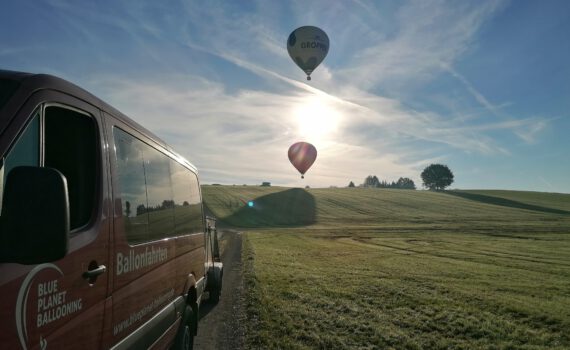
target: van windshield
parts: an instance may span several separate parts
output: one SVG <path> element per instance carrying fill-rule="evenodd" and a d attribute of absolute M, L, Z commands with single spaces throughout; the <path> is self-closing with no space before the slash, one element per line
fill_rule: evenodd
<path fill-rule="evenodd" d="M 4 79 L 0 78 L 0 109 L 4 106 L 9 99 L 18 87 L 19 86 L 19 82 L 15 80 L 8 79 Z"/>

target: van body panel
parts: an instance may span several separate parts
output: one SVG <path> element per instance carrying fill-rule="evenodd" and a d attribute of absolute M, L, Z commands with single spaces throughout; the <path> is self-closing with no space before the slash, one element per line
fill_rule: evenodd
<path fill-rule="evenodd" d="M 17 349 L 78 348 L 84 349 L 149 347 L 159 349 L 171 347 L 182 321 L 189 306 L 195 314 L 207 284 L 207 272 L 213 265 L 211 234 L 206 228 L 196 168 L 155 135 L 90 93 L 64 80 L 48 75 L 0 71 L 0 80 L 9 79 L 16 83 L 10 85 L 9 98 L 4 98 L 0 107 L 0 183 L 3 187 L 5 162 L 29 134 L 27 125 L 39 125 L 38 164 L 29 165 L 54 167 L 65 176 L 69 189 L 72 229 L 69 236 L 67 256 L 57 261 L 33 265 L 0 262 L 0 314 L 4 316 L 1 321 L 0 343 L 2 348 Z M 163 203 L 164 214 L 151 212 L 158 210 L 148 202 L 142 213 L 157 222 L 165 222 L 165 228 L 157 224 L 149 229 L 155 235 L 165 235 L 159 239 L 142 239 L 127 232 L 126 223 L 136 222 L 128 206 L 126 211 L 119 177 L 114 130 L 118 128 L 151 148 L 169 167 L 172 197 Z M 59 137 L 66 142 L 78 142 L 77 146 L 66 147 L 73 153 L 89 152 L 85 158 L 54 157 L 59 151 L 65 151 Z M 175 175 L 188 180 L 192 185 L 190 200 L 183 202 L 175 193 L 180 189 L 186 191 L 185 182 L 177 182 Z M 9 233 L 2 231 L 0 210 L 0 239 L 9 244 Z M 73 173 L 75 165 L 90 170 L 83 173 Z M 191 321 L 194 330 L 197 320 L 195 316 Z M 168 231 L 167 227 L 174 227 L 174 231 Z M 88 136 L 85 142 L 82 133 Z"/>
<path fill-rule="evenodd" d="M 153 344 L 149 347 L 149 350 L 151 350 L 168 349 L 172 341 L 176 336 L 176 335 L 181 323 L 181 318 L 178 318 L 176 322 L 170 326 L 168 330 Z"/>
<path fill-rule="evenodd" d="M 132 272 L 133 276 L 139 274 L 139 278 L 134 276 L 129 284 L 115 283 L 116 288 L 113 293 L 113 339 L 112 343 L 121 339 L 147 321 L 159 310 L 165 306 L 173 302 L 176 296 L 176 292 L 174 288 L 175 274 L 175 265 L 172 263 L 165 263 L 145 273 L 134 271 Z M 124 280 L 128 279 L 129 272 L 123 274 Z M 136 256 L 132 254 L 129 259 L 133 262 Z"/>
<path fill-rule="evenodd" d="M 185 301 L 182 297 L 178 297 L 157 312 L 149 319 L 138 328 L 130 333 L 114 346 L 110 349 L 116 350 L 125 349 L 145 349 L 151 347 L 159 339 L 168 334 L 170 327 L 178 321 L 180 317 L 178 316 L 185 306 Z"/>
<path fill-rule="evenodd" d="M 57 328 L 54 333 L 47 337 L 45 343 L 49 349 L 67 349 L 71 348 L 86 349 L 100 349 L 102 340 L 102 328 L 90 326 L 95 325 L 103 324 L 105 300 L 102 300 L 99 304 L 92 307 L 84 312 L 80 312 L 76 318 L 69 320 L 67 326 Z M 40 350 L 42 345 L 40 340 Z"/>

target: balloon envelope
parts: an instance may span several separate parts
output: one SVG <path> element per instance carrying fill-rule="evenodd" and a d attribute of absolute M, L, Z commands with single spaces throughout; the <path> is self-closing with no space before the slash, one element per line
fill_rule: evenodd
<path fill-rule="evenodd" d="M 288 151 L 288 156 L 290 161 L 295 168 L 303 175 L 312 165 L 316 159 L 317 155 L 317 150 L 312 144 L 304 142 L 298 142 L 292 145 L 291 145 Z"/>
<path fill-rule="evenodd" d="M 288 53 L 293 60 L 307 75 L 307 80 L 310 80 L 310 75 L 317 66 L 323 61 L 327 54 L 329 49 L 329 39 L 326 33 L 317 27 L 311 26 L 304 26 L 296 29 L 291 33 L 288 39 L 287 44 Z"/>

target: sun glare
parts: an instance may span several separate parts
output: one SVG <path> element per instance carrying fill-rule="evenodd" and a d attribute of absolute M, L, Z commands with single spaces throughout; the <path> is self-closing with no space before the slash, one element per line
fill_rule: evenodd
<path fill-rule="evenodd" d="M 341 114 L 327 100 L 320 97 L 312 97 L 294 109 L 294 115 L 298 124 L 298 131 L 300 135 L 310 142 L 321 141 L 330 137 L 337 129 L 341 118 Z"/>

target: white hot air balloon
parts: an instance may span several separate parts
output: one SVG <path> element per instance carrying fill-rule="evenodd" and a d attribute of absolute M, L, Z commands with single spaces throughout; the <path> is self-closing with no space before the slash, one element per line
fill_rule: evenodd
<path fill-rule="evenodd" d="M 326 33 L 318 27 L 310 26 L 304 26 L 296 29 L 290 34 L 287 43 L 288 53 L 293 60 L 307 75 L 307 80 L 311 80 L 310 75 L 313 71 L 325 58 L 329 50 L 329 39 Z"/>

